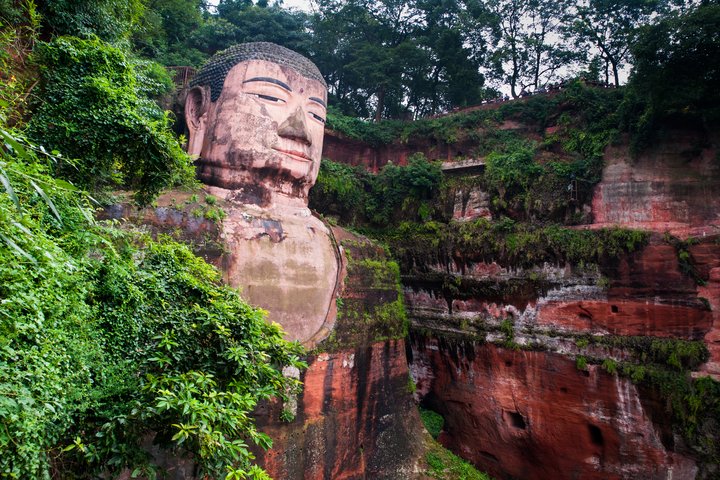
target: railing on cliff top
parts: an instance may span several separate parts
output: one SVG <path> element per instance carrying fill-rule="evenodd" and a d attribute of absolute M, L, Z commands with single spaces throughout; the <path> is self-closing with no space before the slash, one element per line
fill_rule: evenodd
<path fill-rule="evenodd" d="M 166 69 L 173 77 L 173 81 L 177 89 L 180 90 L 188 85 L 193 76 L 196 74 L 196 69 L 192 67 L 184 66 L 167 66 Z"/>

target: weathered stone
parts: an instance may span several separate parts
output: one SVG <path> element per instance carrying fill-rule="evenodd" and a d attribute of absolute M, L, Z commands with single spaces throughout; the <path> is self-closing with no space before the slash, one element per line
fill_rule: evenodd
<path fill-rule="evenodd" d="M 521 351 L 496 347 L 490 344 L 476 345 L 470 342 L 455 342 L 412 334 L 411 338 L 412 372 L 425 405 L 442 414 L 445 419 L 445 428 L 439 439 L 446 446 L 499 479 L 519 478 L 533 480 L 582 478 L 587 479 L 692 479 L 698 471 L 692 459 L 676 454 L 666 443 L 673 442 L 651 419 L 665 417 L 662 405 L 643 401 L 643 397 L 631 382 L 608 374 L 595 366 L 584 372 L 576 368 L 575 362 L 561 355 L 535 351 Z"/>
<path fill-rule="evenodd" d="M 716 214 L 720 209 L 720 168 L 715 160 L 717 153 L 713 148 L 698 147 L 707 143 L 696 131 L 671 131 L 663 141 L 634 157 L 627 143 L 608 148 L 605 155 L 605 165 L 601 182 L 595 189 L 592 202 L 594 222 L 597 226 L 617 225 L 663 232 L 668 231 L 679 236 L 702 236 L 720 232 L 720 217 Z"/>

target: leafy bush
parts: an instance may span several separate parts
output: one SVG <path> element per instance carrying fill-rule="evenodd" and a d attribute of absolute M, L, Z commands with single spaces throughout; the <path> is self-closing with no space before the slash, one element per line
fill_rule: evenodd
<path fill-rule="evenodd" d="M 506 217 L 494 222 L 484 219 L 469 222 L 445 224 L 436 222 L 421 224 L 403 222 L 396 228 L 377 233 L 388 243 L 394 255 L 399 261 L 403 272 L 437 262 L 443 264 L 454 258 L 460 263 L 474 259 L 488 262 L 497 261 L 505 265 L 529 267 L 547 262 L 568 263 L 577 265 L 598 264 L 615 259 L 625 252 L 632 252 L 644 245 L 648 237 L 646 232 L 618 228 L 594 230 L 578 230 L 557 225 L 539 226 L 516 222 Z"/>
<path fill-rule="evenodd" d="M 383 226 L 398 218 L 417 219 L 422 202 L 431 200 L 437 193 L 440 183 L 441 173 L 440 166 L 435 163 L 428 162 L 422 154 L 415 154 L 410 157 L 406 167 L 388 164 L 373 179 L 365 205 L 366 214 L 371 223 Z"/>
<path fill-rule="evenodd" d="M 126 43 L 144 10 L 144 2 L 140 0 L 53 0 L 40 3 L 40 12 L 44 19 L 45 29 L 55 36 L 69 35 L 87 38 L 95 35 L 105 41 L 116 43 Z"/>
<path fill-rule="evenodd" d="M 145 63 L 138 66 L 120 50 L 105 44 L 96 38 L 87 40 L 69 37 L 60 37 L 49 43 L 39 44 L 34 56 L 41 69 L 43 91 L 28 129 L 32 138 L 82 161 L 75 164 L 62 162 L 57 165 L 57 173 L 83 187 L 93 191 L 120 187 L 135 189 L 137 202 L 146 203 L 162 189 L 180 181 L 189 181 L 194 175 L 189 157 L 184 153 L 170 129 L 170 120 L 146 94 L 159 92 L 165 79 Z"/>
<path fill-rule="evenodd" d="M 155 444 L 193 453 L 203 475 L 213 478 L 268 478 L 254 465 L 247 444 L 268 448 L 271 440 L 256 429 L 250 413 L 258 401 L 298 390 L 298 381 L 281 376 L 284 364 L 303 368 L 300 345 L 284 341 L 279 325 L 265 323 L 263 312 L 247 305 L 234 290 L 221 285 L 219 273 L 182 245 L 166 240 L 154 241 L 144 235 L 94 223 L 88 201 L 72 184 L 49 177 L 41 159 L 56 162 L 63 160 L 0 126 L 0 269 L 0 449 L 0 475 L 4 477 L 49 479 L 54 468 L 84 478 L 96 472 L 115 473 L 127 467 L 139 474 L 154 476 L 153 466 L 141 443 L 153 432 Z"/>
<path fill-rule="evenodd" d="M 427 430 L 434 439 L 437 439 L 444 426 L 444 418 L 439 414 L 431 410 L 421 408 L 420 411 L 421 418 L 424 425 Z"/>
<path fill-rule="evenodd" d="M 366 193 L 365 186 L 369 181 L 368 174 L 361 169 L 323 159 L 321 163 L 316 183 L 310 191 L 310 207 L 321 210 L 324 214 L 337 215 L 346 223 L 352 225 L 364 218 L 364 205 Z"/>
<path fill-rule="evenodd" d="M 430 200 L 438 193 L 441 176 L 439 164 L 428 162 L 421 153 L 410 157 L 407 166 L 386 165 L 376 176 L 359 169 L 323 159 L 318 179 L 310 194 L 310 206 L 324 213 L 337 215 L 349 225 L 371 225 L 377 227 L 384 227 L 399 219 L 420 220 L 429 216 Z"/>

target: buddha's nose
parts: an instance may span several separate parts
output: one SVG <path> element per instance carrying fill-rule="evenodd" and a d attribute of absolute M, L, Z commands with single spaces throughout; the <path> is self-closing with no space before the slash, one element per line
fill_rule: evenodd
<path fill-rule="evenodd" d="M 301 107 L 299 105 L 296 110 L 278 127 L 278 134 L 279 136 L 295 140 L 304 143 L 309 146 L 312 143 L 305 119 L 305 115 Z"/>

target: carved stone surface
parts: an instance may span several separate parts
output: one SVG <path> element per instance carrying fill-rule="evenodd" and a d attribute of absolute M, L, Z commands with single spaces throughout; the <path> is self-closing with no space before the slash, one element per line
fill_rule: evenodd
<path fill-rule="evenodd" d="M 339 254 L 332 241 L 329 230 L 307 210 L 307 194 L 317 177 L 322 149 L 327 92 L 325 83 L 314 65 L 298 54 L 273 44 L 257 43 L 236 46 L 216 55 L 198 73 L 186 98 L 185 114 L 189 132 L 189 154 L 198 155 L 198 177 L 209 186 L 207 190 L 219 199 L 227 216 L 222 225 L 219 239 L 226 249 L 221 266 L 227 283 L 243 290 L 244 298 L 269 311 L 269 320 L 282 324 L 290 340 L 298 340 L 310 346 L 328 334 L 335 317 L 334 295 L 339 281 Z"/>
<path fill-rule="evenodd" d="M 250 303 L 268 311 L 268 319 L 283 325 L 287 339 L 300 341 L 310 347 L 327 336 L 334 322 L 336 313 L 335 294 L 340 281 L 340 253 L 333 244 L 328 228 L 306 208 L 289 209 L 262 208 L 233 201 L 234 192 L 210 187 L 208 191 L 218 197 L 228 199 L 223 204 L 227 216 L 222 224 L 220 238 L 226 252 L 223 256 L 221 268 L 225 282 L 241 288 L 243 297 Z"/>
<path fill-rule="evenodd" d="M 236 191 L 235 199 L 240 203 L 249 203 L 266 207 L 276 204 L 302 206 L 307 204 L 307 193 L 317 177 L 322 149 L 327 92 L 324 82 L 304 76 L 295 69 L 265 60 L 253 59 L 238 63 L 228 70 L 221 92 L 214 101 L 217 90 L 208 85 L 197 84 L 187 93 L 185 111 L 189 134 L 189 153 L 198 156 L 198 176 L 204 183 Z M 203 76 L 204 68 L 198 75 Z"/>

